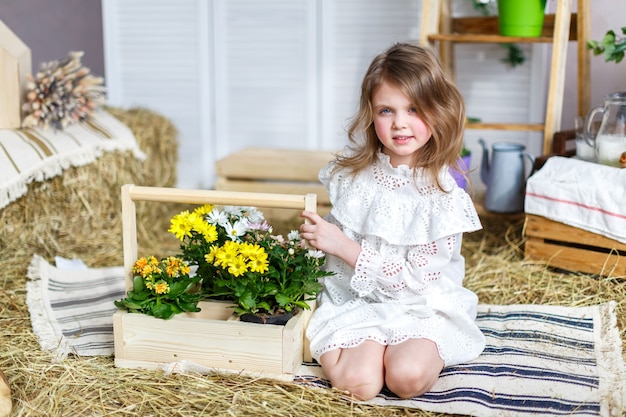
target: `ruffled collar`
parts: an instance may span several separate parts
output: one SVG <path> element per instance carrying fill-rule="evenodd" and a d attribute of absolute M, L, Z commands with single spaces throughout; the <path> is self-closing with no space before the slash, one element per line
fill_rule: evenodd
<path fill-rule="evenodd" d="M 427 244 L 443 237 L 458 233 L 479 230 L 481 226 L 472 201 L 465 191 L 458 187 L 447 170 L 443 170 L 440 176 L 443 187 L 452 191 L 445 193 L 433 184 L 420 168 L 416 172 L 405 164 L 395 167 L 391 166 L 389 156 L 379 152 L 378 159 L 373 166 L 353 176 L 345 170 L 338 170 L 333 173 L 334 161 L 320 171 L 320 179 L 328 190 L 332 207 L 331 214 L 346 227 L 359 234 L 377 236 L 392 244 L 403 245 Z"/>

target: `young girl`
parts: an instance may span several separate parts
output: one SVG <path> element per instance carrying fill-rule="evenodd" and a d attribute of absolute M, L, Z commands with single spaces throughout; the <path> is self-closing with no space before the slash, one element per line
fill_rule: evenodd
<path fill-rule="evenodd" d="M 430 50 L 409 44 L 396 44 L 373 60 L 362 82 L 360 107 L 348 130 L 350 147 L 320 172 L 320 179 L 329 191 L 333 211 L 326 219 L 305 210 L 301 215 L 310 221 L 301 227 L 301 234 L 311 245 L 327 254 L 326 266 L 336 274 L 325 278 L 324 288 L 307 330 L 313 355 L 334 387 L 347 391 L 360 400 L 372 399 L 385 386 L 402 399 L 421 395 L 434 385 L 442 368 L 476 358 L 484 348 L 484 337 L 475 323 L 477 296 L 463 287 L 464 259 L 460 254 L 462 233 L 480 229 L 481 225 L 470 197 L 457 185 L 447 169 L 455 163 L 461 150 L 465 113 L 462 97 Z"/>

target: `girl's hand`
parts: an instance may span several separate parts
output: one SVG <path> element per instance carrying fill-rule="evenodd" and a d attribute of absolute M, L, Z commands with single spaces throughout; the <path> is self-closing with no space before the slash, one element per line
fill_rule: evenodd
<path fill-rule="evenodd" d="M 300 235 L 311 245 L 317 249 L 340 258 L 349 265 L 354 268 L 356 261 L 361 250 L 360 244 L 347 237 L 337 226 L 325 220 L 317 214 L 309 211 L 303 211 L 300 216 L 308 220 L 308 222 L 300 226 Z"/>

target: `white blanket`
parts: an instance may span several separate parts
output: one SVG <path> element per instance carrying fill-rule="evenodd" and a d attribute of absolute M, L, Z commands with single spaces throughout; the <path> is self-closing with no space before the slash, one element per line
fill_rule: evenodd
<path fill-rule="evenodd" d="M 34 181 L 42 181 L 61 174 L 66 169 L 72 166 L 82 166 L 94 161 L 105 152 L 119 151 L 132 151 L 135 157 L 143 160 L 146 156 L 139 148 L 135 136 L 129 128 L 106 111 L 96 111 L 88 121 L 72 125 L 62 130 L 34 128 L 30 129 L 0 129 L 0 209 L 27 193 L 27 185 Z"/>
<path fill-rule="evenodd" d="M 552 220 L 605 236 L 626 244 L 626 170 L 572 158 L 558 157 L 550 157 L 544 166 L 528 179 L 525 200 L 525 213 L 542 216 Z"/>

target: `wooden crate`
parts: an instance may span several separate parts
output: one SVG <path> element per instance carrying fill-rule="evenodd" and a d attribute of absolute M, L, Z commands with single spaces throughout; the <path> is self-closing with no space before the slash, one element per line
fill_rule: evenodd
<path fill-rule="evenodd" d="M 177 315 L 171 319 L 165 320 L 142 314 L 117 311 L 113 318 L 115 355 L 115 365 L 124 368 L 156 369 L 166 364 L 186 360 L 217 370 L 242 372 L 291 379 L 303 360 L 311 361 L 308 341 L 305 335 L 305 329 L 313 309 L 300 311 L 284 326 L 258 324 L 240 322 L 233 317 L 226 304 L 217 302 L 203 302 L 198 306 L 203 310 L 198 313 L 186 313 Z M 122 187 L 122 213 L 125 279 L 127 291 L 133 288 L 132 266 L 138 257 L 136 236 L 137 232 L 135 201 L 171 202 L 191 204 L 206 204 L 286 208 L 316 211 L 316 198 L 314 194 L 298 195 L 201 190 L 186 190 L 170 188 L 126 185 Z"/>
<path fill-rule="evenodd" d="M 567 270 L 607 276 L 626 276 L 626 244 L 603 236 L 539 216 L 527 214 L 525 218 L 524 234 L 527 239 L 525 246 L 525 258 L 530 259 L 545 261 L 551 266 Z"/>
<path fill-rule="evenodd" d="M 0 21 L 0 90 L 2 93 L 0 96 L 0 128 L 5 129 L 16 129 L 21 127 L 22 112 L 22 108 L 25 98 L 26 85 L 28 81 L 28 74 L 32 74 L 31 61 L 31 52 L 27 45 L 21 41 L 21 39 L 11 31 L 7 25 Z"/>
<path fill-rule="evenodd" d="M 318 176 L 320 169 L 327 165 L 334 157 L 333 152 L 260 148 L 246 148 L 217 161 L 215 167 L 218 176 L 215 186 L 215 190 L 292 194 L 305 194 L 312 193 L 317 195 L 318 211 L 321 216 L 326 215 L 330 210 L 330 203 L 327 191 L 319 181 Z M 282 209 L 264 210 L 265 217 L 273 224 L 278 223 L 291 223 L 298 222 L 299 213 Z"/>

